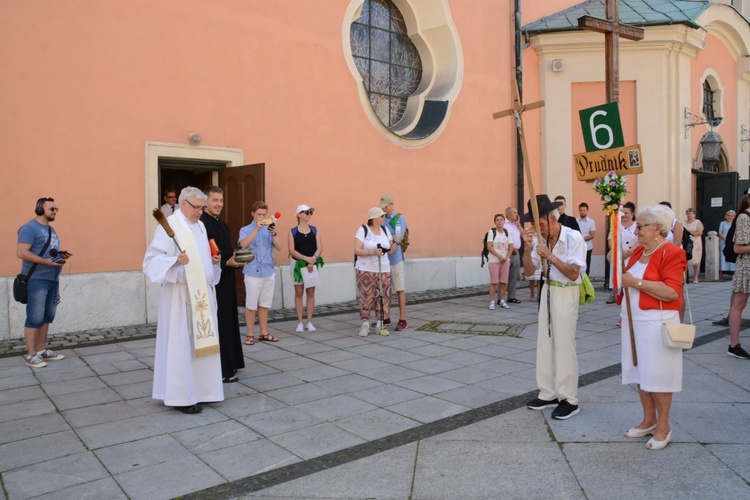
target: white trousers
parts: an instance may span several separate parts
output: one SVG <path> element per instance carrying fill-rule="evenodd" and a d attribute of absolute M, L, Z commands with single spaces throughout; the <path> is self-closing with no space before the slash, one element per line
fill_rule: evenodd
<path fill-rule="evenodd" d="M 578 314 L 579 286 L 562 287 L 551 286 L 545 281 L 541 294 L 541 300 L 538 317 L 537 363 L 536 373 L 540 399 L 549 401 L 554 399 L 567 400 L 570 404 L 577 405 L 578 375 L 578 367 L 576 349 L 576 331 Z M 550 304 L 551 316 L 547 314 L 547 291 L 549 286 L 550 292 Z M 551 318 L 551 327 L 548 331 L 548 317 Z"/>

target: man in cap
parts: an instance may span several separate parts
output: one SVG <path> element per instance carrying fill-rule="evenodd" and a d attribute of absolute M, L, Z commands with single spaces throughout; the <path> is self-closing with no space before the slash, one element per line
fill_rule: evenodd
<path fill-rule="evenodd" d="M 396 291 L 398 299 L 399 311 L 399 321 L 395 329 L 397 331 L 402 331 L 407 328 L 406 315 L 405 279 L 404 274 L 404 259 L 401 244 L 405 236 L 407 229 L 406 221 L 404 215 L 396 212 L 394 206 L 394 198 L 390 195 L 385 194 L 380 198 L 380 208 L 386 213 L 384 224 L 390 226 L 389 230 L 393 235 L 393 242 L 395 246 L 395 250 L 389 254 L 390 267 L 391 271 L 391 283 L 392 291 Z M 385 324 L 390 324 L 390 318 L 385 318 Z"/>
<path fill-rule="evenodd" d="M 548 195 L 537 195 L 539 211 L 539 226 L 543 240 L 534 247 L 532 238 L 534 230 L 528 231 L 524 237 L 526 248 L 531 250 L 524 253 L 524 271 L 527 277 L 533 275 L 537 268 L 542 268 L 546 275 L 540 296 L 540 305 L 538 313 L 538 327 L 536 373 L 538 386 L 540 391 L 538 397 L 527 404 L 529 409 L 540 410 L 550 407 L 555 407 L 551 417 L 563 420 L 570 418 L 579 412 L 577 395 L 578 385 L 578 369 L 575 337 L 578 314 L 579 284 L 586 269 L 586 245 L 580 233 L 558 223 L 560 202 L 550 202 Z M 529 212 L 522 217 L 524 221 L 533 220 L 530 200 L 528 201 Z"/>

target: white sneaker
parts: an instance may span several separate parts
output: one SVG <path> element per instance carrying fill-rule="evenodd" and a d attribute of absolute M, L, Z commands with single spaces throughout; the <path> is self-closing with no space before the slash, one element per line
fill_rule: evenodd
<path fill-rule="evenodd" d="M 361 326 L 359 333 L 359 336 L 364 337 L 368 336 L 369 332 L 369 321 L 367 320 L 363 320 Z"/>
<path fill-rule="evenodd" d="M 300 333 L 304 331 L 303 323 L 299 322 L 297 326 L 295 331 L 298 333 Z"/>
<path fill-rule="evenodd" d="M 307 329 L 309 332 L 313 332 L 317 330 L 316 329 L 311 322 L 308 322 L 307 325 Z"/>
<path fill-rule="evenodd" d="M 502 300 L 500 304 L 502 308 L 506 309 L 510 309 L 510 307 L 506 302 L 505 300 Z"/>
<path fill-rule="evenodd" d="M 41 354 L 36 354 L 32 356 L 24 356 L 25 364 L 30 367 L 37 368 L 41 368 L 47 366 L 46 362 L 42 360 Z"/>
<path fill-rule="evenodd" d="M 56 353 L 48 348 L 40 353 L 37 353 L 43 361 L 56 361 L 64 359 L 64 355 Z"/>
<path fill-rule="evenodd" d="M 491 301 L 489 305 L 489 310 L 495 310 L 495 302 L 493 301 Z"/>

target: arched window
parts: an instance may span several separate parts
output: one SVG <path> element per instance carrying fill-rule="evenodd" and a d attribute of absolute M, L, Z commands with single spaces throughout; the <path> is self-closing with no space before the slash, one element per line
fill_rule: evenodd
<path fill-rule="evenodd" d="M 445 129 L 451 108 L 460 90 L 463 78 L 463 58 L 457 31 L 451 18 L 448 0 L 352 0 L 344 18 L 344 54 L 353 77 L 357 83 L 359 96 L 367 116 L 379 132 L 389 140 L 404 147 L 420 147 L 430 143 Z"/>
<path fill-rule="evenodd" d="M 361 16 L 351 24 L 351 49 L 355 64 L 361 75 L 373 109 L 383 124 L 389 129 L 398 124 L 404 114 L 408 98 L 418 89 L 422 76 L 422 63 L 417 49 L 408 36 L 404 18 L 391 0 L 365 0 L 362 7 Z"/>
<path fill-rule="evenodd" d="M 708 79 L 705 79 L 703 83 L 703 112 L 707 119 L 713 119 L 715 116 L 715 110 L 714 106 L 715 102 L 715 92 L 712 88 L 710 83 Z"/>

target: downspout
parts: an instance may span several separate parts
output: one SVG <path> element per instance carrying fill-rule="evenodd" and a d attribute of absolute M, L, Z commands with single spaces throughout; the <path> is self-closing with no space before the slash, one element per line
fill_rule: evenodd
<path fill-rule="evenodd" d="M 522 52 L 523 48 L 522 42 L 521 21 L 521 0 L 514 0 L 514 40 L 515 62 L 515 77 L 519 92 L 521 102 L 523 102 L 523 86 L 522 82 L 523 72 Z M 525 213 L 524 206 L 524 161 L 520 135 L 516 130 L 517 180 L 517 207 L 519 214 Z"/>

